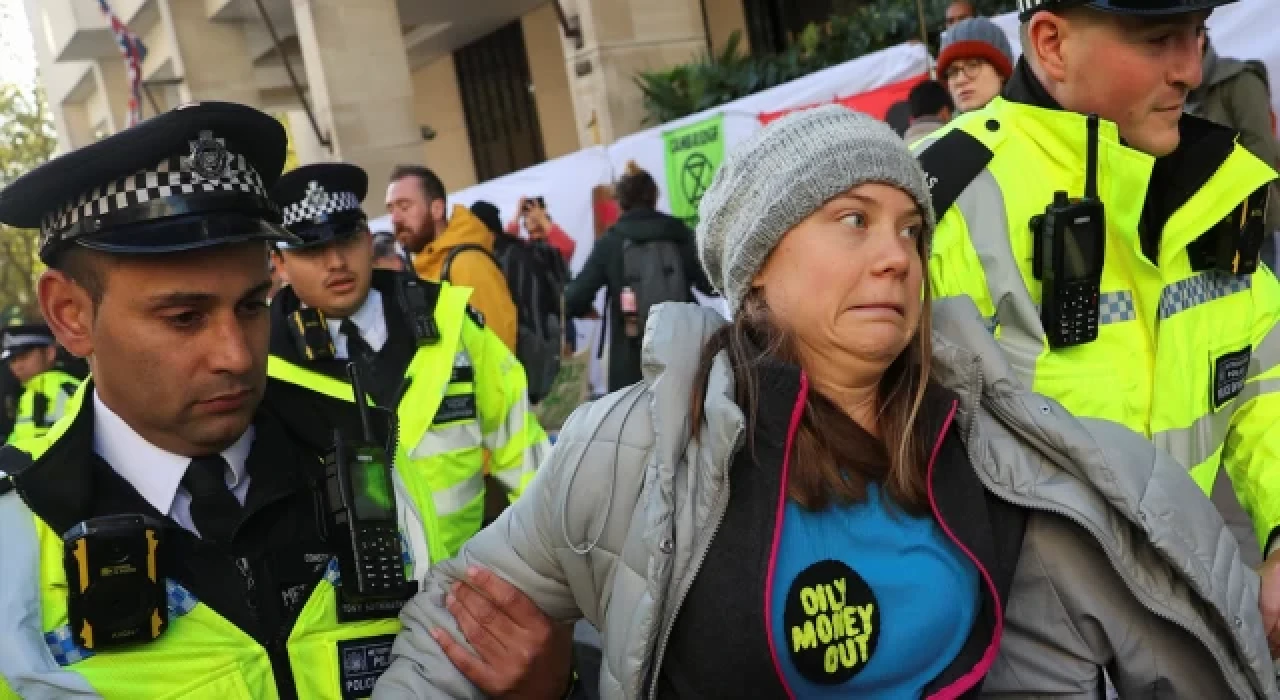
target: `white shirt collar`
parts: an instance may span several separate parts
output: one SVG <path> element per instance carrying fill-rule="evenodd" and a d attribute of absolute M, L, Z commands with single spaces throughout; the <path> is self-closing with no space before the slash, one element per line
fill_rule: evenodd
<path fill-rule="evenodd" d="M 93 449 L 104 460 L 161 514 L 170 515 L 182 479 L 192 458 L 177 455 L 154 445 L 141 436 L 103 402 L 95 389 L 93 396 L 94 402 Z M 246 462 L 255 436 L 252 424 L 235 443 L 221 453 L 229 465 L 228 488 L 233 490 L 247 478 Z"/>
<path fill-rule="evenodd" d="M 371 288 L 363 305 L 349 318 L 357 326 L 364 341 L 376 352 L 380 352 L 387 342 L 389 334 L 383 310 L 382 296 L 378 289 Z M 346 336 L 340 332 L 343 319 L 327 318 L 327 325 L 339 359 L 346 359 L 350 357 L 346 349 L 347 341 Z"/>

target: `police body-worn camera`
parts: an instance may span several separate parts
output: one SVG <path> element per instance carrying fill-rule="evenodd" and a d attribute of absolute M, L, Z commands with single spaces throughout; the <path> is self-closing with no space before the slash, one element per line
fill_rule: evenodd
<path fill-rule="evenodd" d="M 353 363 L 348 366 L 363 433 L 361 440 L 349 440 L 336 431 L 334 448 L 325 458 L 325 494 L 329 535 L 337 537 L 336 548 L 342 583 L 338 590 L 338 619 L 343 622 L 390 618 L 398 615 L 405 602 L 417 592 L 417 582 L 406 580 L 391 468 L 386 449 L 376 441 L 371 425 L 367 397 L 362 387 L 359 368 Z"/>
<path fill-rule="evenodd" d="M 168 626 L 167 592 L 161 556 L 163 547 L 163 525 L 142 515 L 115 515 L 90 519 L 74 526 L 64 536 L 64 565 L 69 590 L 68 615 L 75 640 L 84 650 L 100 650 L 156 640 Z"/>
<path fill-rule="evenodd" d="M 434 317 L 435 304 L 438 299 L 438 289 L 411 275 L 402 275 L 397 291 L 412 332 L 418 347 L 437 344 L 440 339 L 440 332 Z"/>
<path fill-rule="evenodd" d="M 1215 226 L 1187 247 L 1193 270 L 1200 272 L 1212 270 L 1231 275 L 1248 275 L 1256 271 L 1261 259 L 1261 252 L 1267 236 L 1266 222 L 1269 206 L 1270 182 L 1257 190 Z"/>
<path fill-rule="evenodd" d="M 1100 304 L 1100 290 L 1106 238 L 1105 209 L 1097 194 L 1098 117 L 1092 114 L 1088 118 L 1087 168 L 1084 197 L 1071 200 L 1065 191 L 1058 191 L 1043 215 L 1032 217 L 1031 227 L 1034 238 L 1033 273 L 1041 282 L 1041 320 L 1050 348 L 1064 348 L 1088 343 L 1097 340 Z"/>

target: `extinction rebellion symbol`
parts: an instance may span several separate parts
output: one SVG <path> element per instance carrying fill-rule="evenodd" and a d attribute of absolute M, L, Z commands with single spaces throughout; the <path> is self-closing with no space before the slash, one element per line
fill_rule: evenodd
<path fill-rule="evenodd" d="M 687 201 L 696 208 L 711 184 L 714 175 L 715 169 L 711 162 L 702 152 L 694 151 L 685 158 L 682 168 L 681 181 L 682 192 Z"/>

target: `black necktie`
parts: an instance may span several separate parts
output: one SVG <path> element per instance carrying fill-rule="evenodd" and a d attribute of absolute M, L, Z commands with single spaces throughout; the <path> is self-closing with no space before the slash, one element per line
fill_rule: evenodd
<path fill-rule="evenodd" d="M 344 319 L 340 326 L 340 332 L 347 337 L 347 355 L 349 360 L 358 360 L 366 364 L 372 363 L 376 358 L 376 354 L 371 347 L 361 336 L 359 328 L 349 319 Z"/>
<path fill-rule="evenodd" d="M 182 481 L 191 496 L 190 513 L 195 526 L 203 540 L 217 544 L 229 544 L 242 515 L 242 506 L 233 493 L 227 488 L 224 475 L 228 465 L 224 458 L 218 455 L 193 459 Z"/>

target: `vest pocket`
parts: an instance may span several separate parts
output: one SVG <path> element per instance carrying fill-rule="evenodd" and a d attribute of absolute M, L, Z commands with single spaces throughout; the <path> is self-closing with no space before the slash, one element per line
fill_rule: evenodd
<path fill-rule="evenodd" d="M 373 686 L 389 664 L 391 645 L 400 629 L 398 618 L 345 623 L 337 622 L 337 591 L 327 578 L 318 584 L 296 622 L 288 643 L 288 651 L 299 697 L 312 700 L 356 700 L 370 697 Z"/>
<path fill-rule="evenodd" d="M 1226 408 L 1227 404 L 1242 392 L 1249 369 L 1253 348 L 1249 336 L 1245 334 L 1237 334 L 1233 340 L 1215 343 L 1209 347 L 1208 365 L 1209 383 L 1208 407 L 1210 411 L 1216 412 Z"/>
<path fill-rule="evenodd" d="M 225 673 L 212 679 L 203 678 L 169 694 L 161 696 L 154 696 L 159 700 L 176 700 L 180 698 L 192 700 L 252 700 L 254 697 L 243 677 L 239 664 L 229 666 Z"/>
<path fill-rule="evenodd" d="M 1107 365 L 1088 363 L 1053 355 L 1044 355 L 1036 369 L 1033 391 L 1056 400 L 1073 415 L 1107 420 L 1124 425 L 1140 433 L 1146 431 L 1147 411 L 1145 397 L 1139 394 L 1142 389 L 1138 379 L 1131 374 L 1135 368 L 1119 363 Z M 1081 350 L 1076 347 L 1066 352 Z"/>

